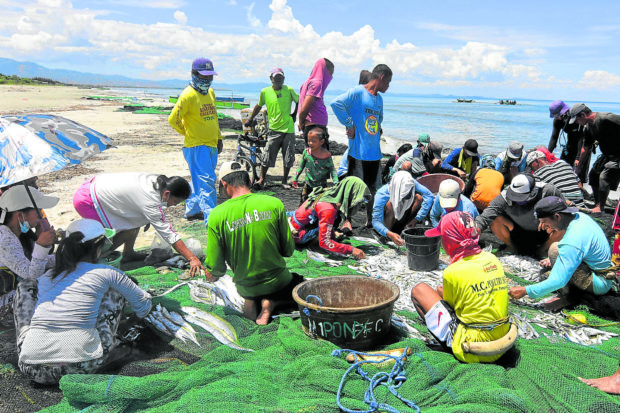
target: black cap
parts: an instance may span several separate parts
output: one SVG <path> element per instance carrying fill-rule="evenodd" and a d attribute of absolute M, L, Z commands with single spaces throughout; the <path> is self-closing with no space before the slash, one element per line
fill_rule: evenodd
<path fill-rule="evenodd" d="M 476 140 L 474 139 L 469 139 L 464 143 L 463 148 L 468 156 L 473 157 L 478 157 L 478 144 Z"/>
<path fill-rule="evenodd" d="M 569 207 L 565 200 L 559 197 L 555 196 L 550 196 L 545 198 L 544 198 L 537 202 L 534 207 L 534 213 L 537 218 L 543 218 L 552 216 L 557 213 L 574 213 L 579 212 L 578 208 L 574 207 Z"/>

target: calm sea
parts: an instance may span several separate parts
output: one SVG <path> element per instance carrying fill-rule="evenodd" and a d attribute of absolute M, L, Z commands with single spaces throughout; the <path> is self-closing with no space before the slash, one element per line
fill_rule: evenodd
<path fill-rule="evenodd" d="M 406 96 L 389 92 L 396 92 L 391 88 L 383 97 L 384 103 L 384 115 L 383 128 L 384 134 L 393 140 L 393 147 L 405 142 L 415 142 L 419 134 L 428 133 L 433 140 L 440 142 L 446 147 L 453 148 L 460 146 L 468 139 L 472 138 L 478 141 L 480 154 L 497 154 L 505 149 L 512 140 L 521 141 L 527 150 L 541 144 L 547 145 L 551 134 L 552 122 L 549 113 L 548 106 L 555 98 L 546 101 L 536 100 L 517 100 L 517 105 L 500 105 L 498 99 L 476 99 L 471 103 L 457 103 L 456 98 L 440 97 Z M 178 95 L 181 89 L 122 89 L 123 93 L 138 97 L 147 95 L 166 98 L 170 95 Z M 328 104 L 330 135 L 338 140 L 344 141 L 344 132 Z M 594 111 L 620 113 L 620 103 L 596 102 L 584 102 Z M 258 98 L 260 90 L 234 90 L 234 96 L 243 96 L 254 105 Z M 337 95 L 327 94 L 325 98 L 326 104 L 332 101 Z M 223 96 L 230 95 L 232 91 L 220 91 L 216 89 L 216 94 Z M 337 138 L 337 134 L 343 134 L 342 139 Z M 555 154 L 559 155 L 560 149 L 556 149 Z M 566 101 L 570 105 L 578 102 Z"/>

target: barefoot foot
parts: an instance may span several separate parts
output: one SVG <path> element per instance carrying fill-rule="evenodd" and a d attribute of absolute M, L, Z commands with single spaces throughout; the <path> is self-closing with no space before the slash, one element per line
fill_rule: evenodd
<path fill-rule="evenodd" d="M 267 325 L 270 319 L 274 306 L 272 301 L 264 298 L 261 302 L 261 311 L 256 320 L 256 325 Z"/>

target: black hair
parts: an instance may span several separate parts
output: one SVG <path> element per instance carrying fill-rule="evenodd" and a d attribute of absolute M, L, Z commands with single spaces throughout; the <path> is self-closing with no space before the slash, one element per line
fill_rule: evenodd
<path fill-rule="evenodd" d="M 228 174 L 220 180 L 225 182 L 229 185 L 233 187 L 245 187 L 249 188 L 251 184 L 250 177 L 248 172 L 244 170 L 239 170 L 241 171 L 236 171 Z"/>
<path fill-rule="evenodd" d="M 326 67 L 328 70 L 333 72 L 334 68 L 334 64 L 329 59 L 325 58 L 323 58 L 325 62 Z"/>
<path fill-rule="evenodd" d="M 81 242 L 85 235 L 81 232 L 77 231 L 69 235 L 60 242 L 55 254 L 55 266 L 51 274 L 53 280 L 63 272 L 70 273 L 75 270 L 78 263 L 82 261 L 93 263 L 96 261 L 98 248 L 103 246 L 106 241 L 106 237 L 102 236 L 92 240 Z"/>
<path fill-rule="evenodd" d="M 33 231 L 31 229 L 25 233 L 20 233 L 18 237 L 24 253 L 24 255 L 28 260 L 32 260 L 32 254 L 37 237 Z M 14 215 L 21 212 L 25 214 L 36 208 L 28 207 L 15 211 L 6 212 L 4 220 L 0 225 L 7 225 L 11 220 Z"/>
<path fill-rule="evenodd" d="M 407 143 L 402 145 L 397 149 L 397 154 L 400 156 L 409 151 L 414 148 L 413 147 L 411 144 Z"/>
<path fill-rule="evenodd" d="M 382 74 L 385 78 L 389 77 L 392 77 L 392 71 L 387 65 L 383 64 L 376 65 L 372 72 L 372 79 L 378 79 Z"/>
<path fill-rule="evenodd" d="M 366 84 L 371 80 L 372 74 L 370 71 L 366 70 L 361 70 L 359 80 L 359 82 L 357 82 L 361 85 L 365 85 Z"/>
<path fill-rule="evenodd" d="M 312 133 L 316 133 L 317 132 L 320 134 L 318 138 L 320 140 L 325 140 L 327 139 L 325 131 L 322 127 L 316 126 L 310 129 L 307 134 L 308 136 Z"/>
<path fill-rule="evenodd" d="M 178 176 L 174 176 L 169 178 L 164 175 L 158 175 L 156 183 L 153 184 L 153 188 L 158 191 L 161 196 L 165 190 L 170 190 L 170 196 L 180 199 L 184 200 L 188 199 L 191 194 L 191 188 L 187 180 L 183 178 Z"/>

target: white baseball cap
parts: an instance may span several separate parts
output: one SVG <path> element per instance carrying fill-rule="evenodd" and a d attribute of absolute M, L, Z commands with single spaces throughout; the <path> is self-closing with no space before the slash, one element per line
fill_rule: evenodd
<path fill-rule="evenodd" d="M 460 186 L 458 182 L 452 179 L 446 179 L 440 183 L 438 193 L 440 206 L 443 208 L 454 208 L 458 203 L 461 192 Z"/>
<path fill-rule="evenodd" d="M 10 188 L 0 196 L 0 208 L 4 209 L 8 212 L 18 211 L 27 208 L 36 208 L 40 209 L 51 208 L 57 205 L 59 198 L 57 197 L 43 195 L 40 191 L 33 187 L 29 187 L 32 198 L 29 196 L 24 185 L 17 185 Z"/>
<path fill-rule="evenodd" d="M 69 225 L 66 230 L 66 235 L 68 236 L 76 232 L 81 232 L 84 236 L 81 242 L 86 242 L 95 239 L 99 237 L 104 236 L 108 239 L 112 238 L 115 234 L 115 231 L 112 229 L 108 229 L 104 228 L 102 224 L 96 220 L 88 219 L 78 219 Z"/>
<path fill-rule="evenodd" d="M 219 173 L 219 177 L 218 181 L 221 181 L 221 179 L 234 172 L 245 172 L 249 174 L 242 164 L 236 161 L 230 161 L 228 162 L 224 162 L 220 167 Z M 252 181 L 252 177 L 250 175 L 250 181 Z"/>

